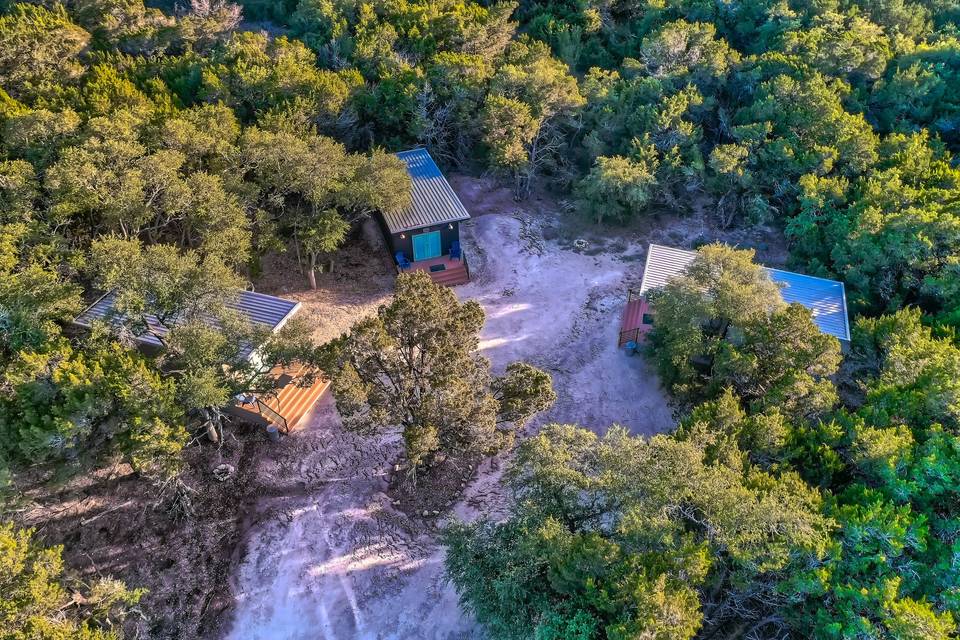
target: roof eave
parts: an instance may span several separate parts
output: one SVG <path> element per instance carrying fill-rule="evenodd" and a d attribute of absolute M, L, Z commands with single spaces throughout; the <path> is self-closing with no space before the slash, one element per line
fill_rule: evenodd
<path fill-rule="evenodd" d="M 391 226 L 389 218 L 385 215 L 384 216 L 389 232 L 393 235 L 442 225 L 462 222 L 470 219 L 470 215 L 466 214 L 465 216 L 460 216 L 455 218 L 445 219 L 441 221 L 434 221 L 428 224 L 408 226 L 397 228 Z"/>
<path fill-rule="evenodd" d="M 653 251 L 653 247 L 659 245 L 651 244 L 648 245 L 647 254 L 645 258 L 644 271 L 641 280 L 640 291 L 640 295 L 644 295 L 647 277 L 649 272 L 648 270 L 650 258 Z"/>

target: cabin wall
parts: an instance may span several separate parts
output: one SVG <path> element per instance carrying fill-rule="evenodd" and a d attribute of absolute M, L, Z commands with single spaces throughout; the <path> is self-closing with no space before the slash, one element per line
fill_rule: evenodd
<path fill-rule="evenodd" d="M 395 256 L 396 252 L 402 251 L 408 260 L 413 261 L 413 243 L 412 236 L 421 233 L 425 233 L 439 230 L 441 234 L 441 251 L 443 255 L 448 254 L 452 243 L 460 239 L 459 231 L 460 227 L 460 222 L 438 224 L 397 234 L 391 234 L 383 221 L 382 217 L 378 216 L 381 228 L 390 250 L 391 256 Z"/>

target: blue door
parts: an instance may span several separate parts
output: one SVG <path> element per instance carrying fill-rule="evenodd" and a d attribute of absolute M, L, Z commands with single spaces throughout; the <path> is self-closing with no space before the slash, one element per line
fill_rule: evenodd
<path fill-rule="evenodd" d="M 414 235 L 412 237 L 413 245 L 414 261 L 418 261 L 425 260 L 441 256 L 441 235 L 440 231 L 432 232 Z"/>

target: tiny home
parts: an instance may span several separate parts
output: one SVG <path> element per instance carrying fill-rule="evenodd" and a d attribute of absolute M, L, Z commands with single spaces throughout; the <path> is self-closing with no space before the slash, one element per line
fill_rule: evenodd
<path fill-rule="evenodd" d="M 426 149 L 421 148 L 397 153 L 397 157 L 406 163 L 412 182 L 412 200 L 409 207 L 395 213 L 383 213 L 380 217 L 381 226 L 398 270 L 422 270 L 428 272 L 435 281 L 447 285 L 460 284 L 469 280 L 469 271 L 460 241 L 460 224 L 471 217 L 466 209 Z"/>
<path fill-rule="evenodd" d="M 241 291 L 225 305 L 252 324 L 267 326 L 274 332 L 279 331 L 300 308 L 301 303 L 251 291 Z M 122 322 L 115 309 L 116 292 L 108 292 L 91 305 L 74 320 L 73 324 L 82 328 L 90 328 L 94 322 L 100 321 L 119 326 Z M 139 334 L 132 336 L 145 353 L 155 352 L 163 346 L 162 338 L 170 329 L 153 316 L 146 316 L 147 325 Z M 245 345 L 241 346 L 241 356 L 250 359 L 256 359 L 256 345 Z"/>
<path fill-rule="evenodd" d="M 810 310 L 815 323 L 822 332 L 838 338 L 844 348 L 849 344 L 850 332 L 844 284 L 841 282 L 797 273 L 764 267 L 771 280 L 780 286 L 781 295 L 786 304 L 798 303 Z M 627 303 L 621 324 L 619 342 L 621 346 L 631 341 L 639 344 L 653 327 L 655 313 L 647 297 L 649 292 L 665 285 L 669 280 L 683 274 L 698 253 L 692 251 L 651 244 L 648 249 L 641 285 L 638 292 L 629 291 Z"/>
<path fill-rule="evenodd" d="M 270 377 L 276 383 L 274 388 L 236 398 L 227 411 L 241 420 L 261 426 L 276 425 L 280 430 L 288 431 L 310 410 L 329 385 L 329 380 L 315 376 L 305 366 L 295 363 L 289 367 L 270 370 Z M 279 331 L 301 308 L 301 303 L 251 291 L 241 291 L 226 305 L 250 323 L 266 327 L 273 332 Z M 123 323 L 115 309 L 116 292 L 109 292 L 100 298 L 78 316 L 72 323 L 77 327 L 88 330 L 96 322 L 105 322 L 117 326 Z M 132 337 L 143 352 L 157 354 L 163 347 L 163 337 L 170 329 L 153 316 L 147 316 L 145 330 Z M 263 367 L 259 357 L 259 345 L 241 343 L 239 354 L 257 367 Z M 211 316 L 209 324 L 216 322 Z M 302 384 L 310 380 L 313 384 Z"/>

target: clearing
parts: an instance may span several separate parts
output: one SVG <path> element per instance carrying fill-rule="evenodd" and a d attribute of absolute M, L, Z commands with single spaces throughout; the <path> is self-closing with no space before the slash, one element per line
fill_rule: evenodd
<path fill-rule="evenodd" d="M 231 582 L 237 603 L 222 621 L 229 639 L 424 639 L 451 640 L 483 637 L 478 625 L 460 610 L 454 590 L 443 580 L 442 553 L 435 535 L 445 516 L 412 518 L 395 507 L 387 493 L 391 467 L 400 450 L 396 438 L 366 438 L 343 430 L 328 393 L 298 431 L 267 451 L 257 464 L 263 495 L 249 518 L 245 555 Z M 601 433 L 616 422 L 641 435 L 669 431 L 674 423 L 668 401 L 652 368 L 640 357 L 628 357 L 616 347 L 621 313 L 629 284 L 638 284 L 647 241 L 689 245 L 692 238 L 704 238 L 706 224 L 695 218 L 653 221 L 650 229 L 624 231 L 618 240 L 595 236 L 560 222 L 560 205 L 545 195 L 518 206 L 507 191 L 484 179 L 453 177 L 452 182 L 474 217 L 462 230 L 473 282 L 455 289 L 460 297 L 478 299 L 488 313 L 480 347 L 497 372 L 514 360 L 524 359 L 552 373 L 558 397 L 556 405 L 530 425 L 532 430 L 547 422 L 575 422 Z M 296 292 L 270 283 L 260 283 L 265 290 L 299 299 L 320 324 L 317 337 L 330 338 L 349 328 L 350 324 L 388 298 L 394 274 L 389 259 L 370 259 L 379 251 L 351 248 L 334 273 L 320 275 L 318 291 L 304 290 L 289 257 L 266 268 Z M 468 520 L 503 505 L 497 458 L 465 471 L 466 492 L 452 508 L 452 514 Z M 760 238 L 724 238 L 764 248 L 759 258 L 775 263 Z"/>

